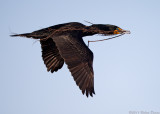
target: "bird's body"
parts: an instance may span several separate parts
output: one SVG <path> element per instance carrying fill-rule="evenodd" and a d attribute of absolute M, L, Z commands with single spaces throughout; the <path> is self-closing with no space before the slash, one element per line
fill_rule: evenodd
<path fill-rule="evenodd" d="M 57 71 L 62 68 L 64 62 L 66 63 L 76 83 L 82 91 L 83 95 L 85 92 L 87 97 L 89 96 L 87 95 L 93 96 L 94 93 L 95 95 L 94 86 L 94 82 L 93 61 L 93 54 L 91 50 L 87 47 L 82 38 L 82 37 L 96 34 L 111 35 L 120 34 L 124 34 L 128 32 L 123 30 L 116 26 L 112 25 L 107 25 L 97 24 L 89 26 L 86 26 L 80 23 L 76 22 L 72 22 L 70 23 L 60 24 L 32 32 L 33 33 L 20 34 L 10 35 L 13 36 L 19 36 L 36 39 L 40 39 L 41 49 L 42 47 L 42 57 L 47 68 L 47 70 L 52 72 Z"/>

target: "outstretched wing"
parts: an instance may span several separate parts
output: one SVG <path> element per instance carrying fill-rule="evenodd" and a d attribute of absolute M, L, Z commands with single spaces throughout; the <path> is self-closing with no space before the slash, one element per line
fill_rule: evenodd
<path fill-rule="evenodd" d="M 73 77 L 76 82 L 76 83 L 82 91 L 83 94 L 86 93 L 87 98 L 89 93 L 92 97 L 94 93 L 95 95 L 94 88 L 94 76 L 92 64 L 93 62 L 93 54 L 91 50 L 87 47 L 82 39 L 82 37 L 80 37 L 77 35 L 73 37 L 72 35 L 63 35 L 55 37 L 52 38 L 54 41 L 58 49 L 60 54 L 64 60 L 66 64 L 67 64 L 70 71 Z"/>
<path fill-rule="evenodd" d="M 47 70 L 47 71 L 51 71 L 53 73 L 54 71 L 58 71 L 58 69 L 61 69 L 64 63 L 64 59 L 60 56 L 59 52 L 54 42 L 51 38 L 47 38 L 49 39 L 40 40 L 42 51 L 42 57 L 44 61 L 45 66 L 46 64 Z"/>

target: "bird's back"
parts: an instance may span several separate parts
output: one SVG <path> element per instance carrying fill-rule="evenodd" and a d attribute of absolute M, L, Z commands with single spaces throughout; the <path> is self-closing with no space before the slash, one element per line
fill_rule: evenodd
<path fill-rule="evenodd" d="M 82 29 L 86 27 L 86 26 L 78 22 L 68 22 L 70 23 L 65 23 L 52 26 L 38 30 L 34 31 L 30 33 L 19 34 L 11 35 L 12 36 L 22 36 L 30 38 L 32 37 L 34 39 L 42 39 L 47 37 L 51 35 L 62 34 L 64 33 L 64 35 L 66 31 L 68 32 L 69 30 L 74 31 L 76 29 Z"/>

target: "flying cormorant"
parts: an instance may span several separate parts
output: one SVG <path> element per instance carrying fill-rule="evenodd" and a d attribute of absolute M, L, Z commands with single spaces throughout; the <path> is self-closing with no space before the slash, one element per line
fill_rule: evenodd
<path fill-rule="evenodd" d="M 40 41 L 41 46 L 42 50 L 42 57 L 46 66 L 48 71 L 52 72 L 52 73 L 57 71 L 62 68 L 64 62 L 66 63 L 76 83 L 82 91 L 83 95 L 85 93 L 88 98 L 88 95 L 93 96 L 94 93 L 95 95 L 94 86 L 94 82 L 93 61 L 93 54 L 92 52 L 83 41 L 82 37 L 96 34 L 109 35 L 126 34 L 130 33 L 130 31 L 124 30 L 119 27 L 114 25 L 104 24 L 93 24 L 90 26 L 86 26 L 80 23 L 76 22 L 69 22 L 71 23 L 66 23 L 53 26 L 39 30 L 32 32 L 33 33 L 18 34 L 10 35 L 13 36 L 18 36 L 36 39 L 39 39 Z"/>

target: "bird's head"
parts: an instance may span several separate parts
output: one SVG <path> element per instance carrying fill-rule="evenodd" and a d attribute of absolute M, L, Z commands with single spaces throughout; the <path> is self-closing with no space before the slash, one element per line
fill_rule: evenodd
<path fill-rule="evenodd" d="M 93 30 L 97 31 L 97 34 L 107 35 L 111 35 L 124 34 L 130 34 L 130 31 L 121 29 L 120 27 L 114 25 L 106 24 L 107 25 L 103 24 L 94 24 L 91 26 L 93 29 Z"/>

